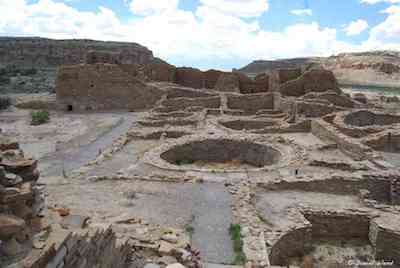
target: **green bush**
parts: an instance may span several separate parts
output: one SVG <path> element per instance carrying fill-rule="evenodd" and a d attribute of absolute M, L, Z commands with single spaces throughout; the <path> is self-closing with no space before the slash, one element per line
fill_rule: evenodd
<path fill-rule="evenodd" d="M 49 112 L 44 110 L 40 110 L 42 111 L 35 111 L 31 113 L 31 125 L 39 125 L 44 124 L 48 122 L 49 122 L 50 118 Z"/>

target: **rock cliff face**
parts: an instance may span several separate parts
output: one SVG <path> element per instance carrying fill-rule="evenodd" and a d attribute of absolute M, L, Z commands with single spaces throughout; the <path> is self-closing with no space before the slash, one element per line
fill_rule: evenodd
<path fill-rule="evenodd" d="M 297 68 L 307 69 L 314 66 L 321 66 L 326 69 L 332 71 L 340 84 L 345 85 L 378 86 L 400 88 L 400 52 L 390 51 L 372 51 L 374 52 L 352 53 L 343 53 L 336 56 L 325 58 L 304 58 L 290 59 L 271 61 L 254 61 L 238 71 L 251 75 L 255 75 L 260 73 L 278 69 Z"/>
<path fill-rule="evenodd" d="M 56 40 L 40 38 L 24 38 L 0 37 L 0 93 L 13 92 L 29 92 L 54 91 L 56 68 L 61 65 L 71 65 L 86 62 L 88 53 L 92 51 L 111 53 L 124 56 L 124 64 L 144 64 L 153 60 L 153 55 L 150 50 L 136 43 L 107 42 L 88 40 Z"/>
<path fill-rule="evenodd" d="M 324 63 L 324 67 L 333 71 L 336 77 L 341 84 L 351 85 L 378 86 L 400 88 L 400 52 L 388 51 L 379 51 L 375 52 L 355 53 L 349 53 L 339 54 L 338 56 L 327 58 Z"/>

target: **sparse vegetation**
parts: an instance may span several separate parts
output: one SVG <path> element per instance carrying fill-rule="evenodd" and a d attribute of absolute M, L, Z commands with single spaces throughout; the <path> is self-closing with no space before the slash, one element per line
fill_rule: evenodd
<path fill-rule="evenodd" d="M 241 232 L 241 226 L 238 224 L 231 224 L 229 231 L 233 244 L 233 248 L 235 253 L 235 256 L 233 262 L 234 265 L 242 265 L 246 262 L 246 258 L 243 252 L 243 242 Z"/>
<path fill-rule="evenodd" d="M 44 110 L 39 110 L 41 111 L 35 111 L 31 113 L 31 125 L 39 125 L 44 124 L 50 121 L 50 117 L 49 112 Z"/>
<path fill-rule="evenodd" d="M 189 165 L 194 163 L 194 161 L 192 160 L 184 159 L 180 159 L 176 161 L 176 165 L 182 166 L 183 165 Z"/>
<path fill-rule="evenodd" d="M 184 228 L 186 233 L 189 235 L 190 239 L 191 241 L 192 239 L 192 237 L 195 231 L 195 230 L 192 224 L 193 223 L 195 219 L 195 215 L 191 215 L 191 217 L 190 222 L 186 224 Z"/>
<path fill-rule="evenodd" d="M 189 224 L 185 226 L 185 230 L 187 234 L 188 233 L 190 236 L 190 238 L 193 234 L 194 232 L 194 227 L 191 225 Z"/>
<path fill-rule="evenodd" d="M 8 108 L 10 105 L 11 107 L 11 99 L 8 97 L 0 97 L 0 110 L 4 110 Z"/>

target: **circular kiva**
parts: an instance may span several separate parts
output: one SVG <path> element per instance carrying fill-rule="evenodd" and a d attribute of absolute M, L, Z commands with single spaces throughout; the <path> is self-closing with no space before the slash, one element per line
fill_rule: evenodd
<path fill-rule="evenodd" d="M 386 114 L 376 113 L 369 111 L 365 110 L 361 110 L 361 111 L 354 112 L 352 113 L 348 113 L 344 118 L 344 123 L 355 127 L 361 127 L 377 125 L 378 126 L 390 125 L 400 123 L 400 116 L 390 115 L 392 114 Z"/>
<path fill-rule="evenodd" d="M 267 127 L 275 126 L 278 124 L 277 123 L 273 121 L 257 120 L 242 120 L 238 119 L 240 120 L 218 121 L 220 122 L 218 123 L 227 128 L 235 130 L 254 130 L 263 129 Z"/>
<path fill-rule="evenodd" d="M 360 110 L 358 111 L 349 111 L 338 113 L 335 117 L 333 122 L 338 128 L 341 132 L 347 135 L 352 137 L 359 138 L 367 136 L 370 134 L 377 133 L 385 130 L 389 127 L 397 130 L 400 126 L 400 116 L 396 115 L 388 114 L 377 111 Z"/>
<path fill-rule="evenodd" d="M 145 154 L 143 160 L 147 163 L 164 169 L 180 171 L 226 172 L 241 172 L 259 170 L 268 170 L 278 168 L 288 164 L 297 155 L 293 151 L 295 147 L 286 145 L 272 141 L 264 142 L 256 141 L 255 137 L 251 138 L 247 137 L 245 138 L 235 135 L 228 136 L 189 136 L 164 144 L 157 148 Z"/>

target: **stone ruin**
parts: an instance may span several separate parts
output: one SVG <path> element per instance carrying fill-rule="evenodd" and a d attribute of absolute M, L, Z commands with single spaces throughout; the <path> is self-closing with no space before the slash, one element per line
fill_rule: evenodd
<path fill-rule="evenodd" d="M 8 257 L 24 253 L 29 245 L 32 235 L 40 226 L 44 208 L 45 207 L 44 200 L 43 186 L 36 184 L 40 174 L 37 169 L 37 161 L 25 158 L 17 143 L 7 139 L 1 139 L 0 168 L 0 238 L 1 242 L 0 249 L 0 263 L 7 262 Z"/>
<path fill-rule="evenodd" d="M 88 162 L 72 170 L 68 182 L 51 187 L 49 196 L 74 211 L 91 216 L 91 220 L 74 214 L 57 217 L 65 212 L 63 207 L 50 206 L 45 215 L 30 215 L 53 220 L 51 234 L 64 235 L 36 250 L 36 258 L 28 258 L 32 267 L 87 267 L 144 267 L 148 268 L 213 267 L 210 263 L 231 264 L 248 267 L 354 267 L 351 262 L 379 262 L 400 265 L 400 174 L 398 166 L 400 147 L 400 114 L 389 111 L 365 96 L 351 96 L 343 93 L 332 73 L 322 69 L 284 69 L 258 75 L 252 78 L 237 72 L 206 71 L 177 67 L 157 59 L 146 65 L 123 64 L 117 56 L 92 53 L 86 64 L 60 67 L 57 81 L 57 108 L 67 112 L 62 115 L 80 116 L 80 110 L 92 112 L 118 110 L 118 114 L 133 119 L 121 135 Z M 6 250 L 12 245 L 23 246 L 25 240 L 37 245 L 33 235 L 21 241 L 16 232 L 0 240 Z M 1 212 L 25 228 L 31 225 L 33 221 L 10 209 Z M 24 204 L 32 210 L 37 206 L 35 197 Z M 238 228 L 239 234 L 228 236 L 229 225 Z M 43 189 L 33 178 L 29 182 L 32 189 Z M 12 190 L 23 192 L 25 181 Z M 13 177 L 7 173 L 8 178 L 25 178 L 23 172 Z M 38 176 L 32 166 L 30 176 Z M 70 227 L 77 222 L 80 228 Z"/>
<path fill-rule="evenodd" d="M 279 92 L 284 96 L 292 96 L 299 97 L 311 92 L 324 92 L 330 90 L 336 97 L 335 105 L 339 105 L 344 102 L 351 102 L 344 97 L 331 71 L 319 69 L 304 70 L 300 69 L 284 69 L 258 75 L 254 79 L 238 72 L 223 72 L 215 70 L 202 71 L 197 69 L 184 67 L 176 67 L 158 59 L 144 65 L 125 63 L 123 59 L 130 58 L 122 53 L 113 53 L 98 51 L 90 51 L 87 55 L 86 64 L 61 67 L 58 72 L 56 91 L 57 91 L 57 100 L 61 109 L 86 110 L 123 109 L 139 110 L 154 106 L 156 100 L 160 99 L 161 91 L 144 84 L 143 81 L 176 83 L 181 86 L 196 89 L 206 89 L 221 92 L 248 94 Z M 345 103 L 346 107 L 353 104 Z M 145 90 L 141 90 L 145 87 L 149 88 Z"/>

